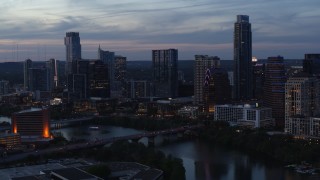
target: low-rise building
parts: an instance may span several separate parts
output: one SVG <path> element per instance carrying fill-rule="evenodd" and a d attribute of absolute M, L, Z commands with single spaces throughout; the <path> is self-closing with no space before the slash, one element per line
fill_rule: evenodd
<path fill-rule="evenodd" d="M 261 107 L 257 107 L 247 104 L 243 104 L 245 105 L 216 105 L 215 107 L 214 120 L 226 121 L 234 125 L 247 126 L 253 128 L 267 127 L 274 126 L 274 120 L 272 117 L 272 110 L 271 108 Z"/>

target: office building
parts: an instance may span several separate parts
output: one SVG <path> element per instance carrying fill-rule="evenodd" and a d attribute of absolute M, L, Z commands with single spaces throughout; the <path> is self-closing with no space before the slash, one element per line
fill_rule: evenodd
<path fill-rule="evenodd" d="M 131 80 L 127 82 L 127 88 L 126 88 L 128 92 L 127 94 L 128 96 L 126 97 L 133 99 L 143 98 L 150 97 L 150 92 L 151 86 L 149 81 L 145 81 L 141 80 L 139 81 L 135 80 Z"/>
<path fill-rule="evenodd" d="M 29 90 L 34 92 L 37 91 L 50 91 L 50 74 L 48 69 L 43 67 L 41 68 L 29 68 L 29 72 L 30 80 Z"/>
<path fill-rule="evenodd" d="M 68 88 L 69 100 L 80 99 L 85 99 L 89 97 L 89 82 L 88 78 L 89 70 L 89 60 L 74 60 L 72 63 L 72 69 L 71 67 L 72 73 L 68 75 Z"/>
<path fill-rule="evenodd" d="M 272 116 L 275 120 L 276 126 L 284 128 L 285 112 L 285 85 L 286 81 L 285 70 L 285 66 L 283 57 L 279 56 L 275 57 L 269 57 L 267 61 L 266 68 L 265 76 L 264 91 L 264 106 L 272 108 Z"/>
<path fill-rule="evenodd" d="M 3 80 L 1 80 L 0 83 L 0 95 L 8 94 L 9 92 L 9 81 Z"/>
<path fill-rule="evenodd" d="M 59 64 L 60 62 L 58 60 L 54 59 L 50 59 L 50 60 L 46 62 L 46 67 L 49 71 L 49 85 L 51 90 L 53 90 L 53 89 L 58 87 L 59 83 L 59 73 L 60 69 L 59 68 Z"/>
<path fill-rule="evenodd" d="M 72 63 L 74 60 L 78 60 L 81 59 L 81 48 L 79 32 L 68 32 L 67 31 L 66 36 L 64 39 L 64 43 L 66 47 L 66 66 L 65 70 L 67 75 L 72 73 Z"/>
<path fill-rule="evenodd" d="M 99 44 L 98 53 L 98 59 L 100 59 L 103 63 L 107 65 L 108 69 L 108 76 L 110 84 L 110 96 L 113 97 L 115 96 L 114 93 L 116 93 L 114 89 L 115 89 L 115 54 L 114 52 L 102 50 Z"/>
<path fill-rule="evenodd" d="M 90 97 L 109 98 L 110 96 L 110 85 L 108 75 L 108 69 L 106 64 L 105 64 L 100 60 L 91 60 L 89 66 L 88 81 L 89 79 L 89 95 Z"/>
<path fill-rule="evenodd" d="M 200 55 L 195 55 L 194 74 L 194 104 L 197 105 L 202 105 L 204 101 L 203 98 L 204 97 L 203 90 L 205 80 L 206 70 L 210 68 L 215 67 L 217 68 L 220 67 L 220 58 L 216 56 Z"/>
<path fill-rule="evenodd" d="M 27 58 L 24 62 L 24 89 L 28 91 L 30 87 L 29 88 L 30 84 L 30 73 L 29 69 L 32 68 L 32 60 L 28 59 Z"/>
<path fill-rule="evenodd" d="M 216 105 L 215 107 L 214 120 L 217 121 L 225 121 L 229 123 L 231 125 L 237 125 L 249 127 L 253 128 L 268 127 L 274 126 L 274 120 L 272 117 L 272 112 L 271 108 L 256 107 L 248 104 L 243 104 L 245 105 Z"/>
<path fill-rule="evenodd" d="M 285 132 L 289 133 L 294 134 L 296 133 L 295 128 L 297 128 L 297 122 L 298 124 L 297 118 L 300 118 L 299 123 L 305 122 L 303 119 L 311 117 L 317 117 L 319 114 L 319 91 L 320 93 L 319 85 L 319 81 L 315 77 L 311 77 L 303 73 L 299 73 L 294 77 L 289 78 L 285 84 Z M 299 124 L 302 125 L 304 124 Z"/>
<path fill-rule="evenodd" d="M 152 50 L 152 60 L 153 82 L 154 87 L 153 91 L 153 95 L 159 97 L 172 98 L 177 97 L 178 87 L 178 50 L 176 49 L 166 49 L 164 50 Z"/>
<path fill-rule="evenodd" d="M 257 100 L 262 100 L 263 98 L 264 89 L 265 77 L 265 64 L 261 63 L 255 63 L 253 67 L 254 78 L 253 82 L 254 90 L 254 99 Z"/>
<path fill-rule="evenodd" d="M 245 15 L 237 15 L 237 21 L 234 25 L 234 84 L 233 91 L 235 100 L 251 100 L 253 97 L 253 77 L 252 54 L 252 40 L 251 25 L 249 21 L 249 16 Z"/>
<path fill-rule="evenodd" d="M 116 57 L 115 55 L 115 65 L 114 76 L 115 80 L 114 85 L 114 93 L 113 93 L 115 97 L 121 98 L 122 97 L 126 97 L 126 82 L 127 64 L 127 58 L 122 56 L 117 55 Z"/>
<path fill-rule="evenodd" d="M 16 132 L 20 134 L 22 139 L 26 138 L 27 139 L 48 138 L 50 138 L 50 120 L 49 113 L 48 109 L 47 109 L 31 108 L 33 109 L 25 110 L 12 114 L 12 123 L 11 121 L 12 128 L 12 132 L 16 134 Z"/>
<path fill-rule="evenodd" d="M 229 80 L 227 71 L 221 68 L 216 68 L 212 67 L 214 68 L 209 68 L 207 69 L 203 88 L 203 94 L 204 112 L 208 114 L 210 114 L 214 113 L 214 106 L 218 104 L 223 104 L 230 103 L 231 99 L 231 88 Z"/>
<path fill-rule="evenodd" d="M 314 75 L 319 76 L 320 74 L 320 54 L 305 54 L 305 57 L 303 61 L 303 72 L 307 73 L 311 75 Z"/>

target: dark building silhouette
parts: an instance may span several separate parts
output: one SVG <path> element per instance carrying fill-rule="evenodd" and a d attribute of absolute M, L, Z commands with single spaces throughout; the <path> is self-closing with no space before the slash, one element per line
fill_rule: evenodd
<path fill-rule="evenodd" d="M 50 60 L 46 62 L 46 67 L 49 71 L 49 85 L 50 90 L 54 90 L 53 89 L 58 87 L 59 85 L 59 77 L 60 65 L 59 67 L 60 62 L 58 60 L 54 59 L 50 59 Z"/>
<path fill-rule="evenodd" d="M 24 62 L 24 90 L 30 90 L 30 70 L 28 69 L 32 68 L 32 60 L 28 59 L 27 58 Z"/>
<path fill-rule="evenodd" d="M 93 60 L 95 61 L 90 61 L 90 63 L 89 70 L 90 68 L 89 75 L 89 94 L 90 92 L 89 96 L 92 97 L 106 98 L 110 97 L 110 85 L 108 75 L 108 69 L 106 64 L 105 64 L 100 60 Z"/>
<path fill-rule="evenodd" d="M 230 103 L 231 99 L 231 88 L 229 80 L 227 71 L 221 68 L 209 68 L 208 70 L 207 68 L 205 75 L 205 79 L 203 88 L 204 92 L 203 94 L 204 98 L 204 110 L 205 112 L 210 114 L 214 112 L 214 105 L 217 104 L 223 104 Z"/>
<path fill-rule="evenodd" d="M 253 98 L 253 78 L 252 55 L 252 40 L 251 25 L 249 22 L 249 16 L 245 15 L 237 15 L 237 21 L 234 25 L 234 89 L 233 91 L 235 100 L 249 100 Z"/>
<path fill-rule="evenodd" d="M 257 100 L 262 100 L 263 98 L 264 87 L 265 77 L 265 64 L 262 64 L 258 63 L 253 66 L 254 80 L 253 82 L 254 86 L 254 98 Z"/>
<path fill-rule="evenodd" d="M 83 60 L 77 60 L 73 61 L 73 66 L 72 71 L 73 73 L 68 75 L 68 85 L 69 99 L 75 100 L 82 99 L 86 99 L 91 97 L 95 97 L 104 98 L 110 97 L 110 86 L 108 74 L 108 70 L 107 65 L 100 60 L 87 60 L 81 59 Z"/>
<path fill-rule="evenodd" d="M 266 107 L 268 107 L 272 108 L 272 117 L 276 119 L 275 120 L 276 126 L 280 127 L 284 127 L 285 115 L 285 85 L 286 81 L 285 70 L 285 66 L 283 57 L 279 56 L 277 57 L 269 57 L 266 66 L 265 82 L 264 89 L 264 102 Z"/>
<path fill-rule="evenodd" d="M 153 83 L 154 87 L 153 92 L 154 92 L 154 96 L 162 97 L 171 98 L 177 97 L 178 89 L 178 50 L 176 49 L 167 49 L 165 50 L 152 50 L 152 61 L 153 79 Z"/>
<path fill-rule="evenodd" d="M 319 76 L 320 74 L 320 54 L 305 54 L 305 57 L 303 61 L 303 72 L 307 73 L 311 75 L 314 75 Z"/>
<path fill-rule="evenodd" d="M 67 75 L 72 73 L 72 63 L 74 60 L 78 60 L 81 59 L 81 48 L 79 32 L 68 32 L 67 31 L 66 36 L 64 39 L 64 43 L 66 47 L 66 66 L 65 70 Z"/>
<path fill-rule="evenodd" d="M 41 68 L 29 68 L 30 83 L 29 88 L 30 91 L 50 91 L 50 76 L 48 68 L 43 67 Z"/>

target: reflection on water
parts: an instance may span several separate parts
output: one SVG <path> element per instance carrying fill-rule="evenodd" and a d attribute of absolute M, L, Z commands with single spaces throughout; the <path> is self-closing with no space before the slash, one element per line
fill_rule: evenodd
<path fill-rule="evenodd" d="M 290 170 L 284 168 L 283 166 L 272 161 L 264 161 L 250 157 L 244 154 L 238 152 L 225 149 L 220 147 L 212 146 L 208 144 L 197 141 L 193 141 L 172 143 L 161 147 L 159 141 L 169 137 L 160 136 L 155 138 L 156 143 L 156 148 L 166 153 L 182 159 L 183 160 L 183 164 L 186 170 L 186 176 L 187 180 L 195 180 L 193 179 L 202 180 L 313 180 L 320 179 L 319 176 L 311 176 L 298 174 Z M 79 127 L 72 127 L 56 130 L 60 132 L 69 140 L 73 138 L 90 140 L 91 139 L 107 138 L 143 133 L 143 131 L 127 128 L 108 126 L 101 126 L 97 129 L 93 130 L 86 126 L 81 126 Z M 143 138 L 139 141 L 147 144 L 147 138 Z"/>

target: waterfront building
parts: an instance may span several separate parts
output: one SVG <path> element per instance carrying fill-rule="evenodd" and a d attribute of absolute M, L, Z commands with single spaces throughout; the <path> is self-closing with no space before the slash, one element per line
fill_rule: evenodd
<path fill-rule="evenodd" d="M 46 138 L 50 138 L 50 120 L 49 113 L 48 109 L 32 108 L 33 109 L 25 110 L 12 114 L 12 123 L 11 121 L 12 128 L 12 132 L 16 134 L 18 133 L 20 134 L 22 139 L 33 139 Z"/>
<path fill-rule="evenodd" d="M 21 139 L 20 134 L 10 133 L 2 133 L 4 134 L 0 134 L 0 144 L 5 146 L 5 149 L 13 149 L 21 145 Z"/>
<path fill-rule="evenodd" d="M 320 93 L 319 84 L 319 80 L 304 73 L 300 73 L 295 76 L 288 79 L 285 85 L 285 132 L 292 134 L 296 134 L 298 132 L 295 130 L 297 123 L 305 123 L 305 118 L 313 117 L 317 117 L 319 114 L 319 91 Z M 302 120 L 297 120 L 297 118 L 302 118 Z"/>
<path fill-rule="evenodd" d="M 233 91 L 235 100 L 251 100 L 253 97 L 253 77 L 252 54 L 252 40 L 251 25 L 249 21 L 249 16 L 245 15 L 237 15 L 237 21 L 234 25 L 234 87 Z"/>
<path fill-rule="evenodd" d="M 263 107 L 257 107 L 247 104 L 243 104 L 245 105 L 216 105 L 215 107 L 214 120 L 217 121 L 225 121 L 229 123 L 231 125 L 236 125 L 245 126 L 253 128 L 268 127 L 274 126 L 274 120 L 272 117 L 272 112 L 271 108 Z"/>
<path fill-rule="evenodd" d="M 152 50 L 152 60 L 153 82 L 153 95 L 159 97 L 172 98 L 177 97 L 178 89 L 178 50 L 176 49 L 166 49 L 164 50 Z"/>
<path fill-rule="evenodd" d="M 197 105 L 203 105 L 204 101 L 204 94 L 203 90 L 204 84 L 205 82 L 206 70 L 210 68 L 215 67 L 217 68 L 220 67 L 220 58 L 216 56 L 200 55 L 195 55 L 194 74 L 194 104 Z"/>
<path fill-rule="evenodd" d="M 64 39 L 64 43 L 66 47 L 66 69 L 65 67 L 66 75 L 73 73 L 72 72 L 72 63 L 74 60 L 78 60 L 81 59 L 81 48 L 79 32 L 68 32 L 67 31 L 66 36 Z"/>
<path fill-rule="evenodd" d="M 284 128 L 285 112 L 285 85 L 286 81 L 284 60 L 282 56 L 278 56 L 276 57 L 268 57 L 267 63 L 266 66 L 265 78 L 264 91 L 264 106 L 272 108 L 272 117 L 276 119 L 275 120 L 276 126 Z"/>
<path fill-rule="evenodd" d="M 32 68 L 32 60 L 30 59 L 26 59 L 24 62 L 24 90 L 28 90 L 27 91 L 31 89 L 29 89 L 30 87 L 30 70 L 28 69 Z"/>
<path fill-rule="evenodd" d="M 117 93 L 115 89 L 115 57 L 115 53 L 114 52 L 102 50 L 99 44 L 98 53 L 98 59 L 100 59 L 103 63 L 107 65 L 108 71 L 108 75 L 110 86 L 110 95 L 111 97 L 115 97 Z"/>

